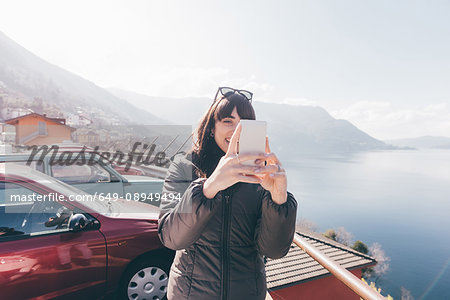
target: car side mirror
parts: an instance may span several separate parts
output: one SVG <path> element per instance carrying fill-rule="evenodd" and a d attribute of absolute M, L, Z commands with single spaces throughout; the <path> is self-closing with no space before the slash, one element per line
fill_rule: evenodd
<path fill-rule="evenodd" d="M 99 179 L 98 177 L 97 182 L 106 183 L 111 182 L 111 181 L 110 177 L 106 176 L 99 176 Z"/>
<path fill-rule="evenodd" d="M 87 226 L 89 222 L 85 215 L 81 214 L 75 214 L 71 216 L 69 222 L 69 231 L 74 232 L 78 232 L 83 230 Z"/>

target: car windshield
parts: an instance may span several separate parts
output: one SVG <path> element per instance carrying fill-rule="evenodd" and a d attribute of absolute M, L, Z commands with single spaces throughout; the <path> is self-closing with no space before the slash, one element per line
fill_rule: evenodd
<path fill-rule="evenodd" d="M 31 167 L 31 168 L 40 172 L 45 173 L 44 170 L 44 165 L 42 162 L 42 160 L 39 164 L 37 159 L 30 162 L 28 162 L 28 160 L 23 159 L 23 160 L 16 159 L 18 160 L 14 160 L 8 161 L 8 163 L 12 163 L 20 165 L 27 166 Z M 0 159 L 1 161 L 1 157 Z"/>
<path fill-rule="evenodd" d="M 101 213 L 106 211 L 108 206 L 108 200 L 101 201 L 94 195 L 85 192 L 75 187 L 49 177 L 42 181 L 38 182 L 49 187 L 50 187 L 57 192 L 62 194 L 68 197 L 70 201 L 77 202 L 95 212 Z"/>
<path fill-rule="evenodd" d="M 0 163 L 0 172 L 4 174 L 6 178 L 17 175 L 30 179 L 60 194 L 64 195 L 69 202 L 76 202 L 90 210 L 99 213 L 108 211 L 109 206 L 107 198 L 102 201 L 94 195 L 90 194 L 75 187 L 62 182 L 54 178 L 37 171 L 16 161 L 10 161 L 12 162 Z"/>

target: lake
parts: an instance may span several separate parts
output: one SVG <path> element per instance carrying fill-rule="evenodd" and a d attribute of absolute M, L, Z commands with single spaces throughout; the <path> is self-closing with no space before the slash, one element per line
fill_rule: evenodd
<path fill-rule="evenodd" d="M 293 192 L 299 203 L 298 219 L 303 218 L 314 222 L 321 233 L 330 228 L 336 229 L 342 227 L 353 234 L 354 240 L 360 240 L 369 245 L 378 242 L 390 258 L 389 271 L 377 282 L 377 286 L 382 288 L 383 295 L 390 294 L 396 300 L 401 298 L 401 286 L 409 290 L 415 299 L 450 299 L 450 150 L 397 150 L 317 157 L 300 157 L 295 160 L 283 160 L 287 172 L 289 191 Z"/>

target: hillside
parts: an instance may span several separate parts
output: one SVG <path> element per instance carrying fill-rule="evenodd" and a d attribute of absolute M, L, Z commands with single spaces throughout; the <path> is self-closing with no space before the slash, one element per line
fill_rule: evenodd
<path fill-rule="evenodd" d="M 98 117 L 118 119 L 120 123 L 161 124 L 167 124 L 167 121 L 160 119 L 148 112 L 140 109 L 123 100 L 116 97 L 104 89 L 85 79 L 43 60 L 16 43 L 0 32 L 0 80 L 3 84 L 3 93 L 19 94 L 28 99 L 41 98 L 45 104 L 54 105 L 63 111 L 75 113 L 76 107 L 81 107 L 85 110 L 95 112 Z"/>
<path fill-rule="evenodd" d="M 284 104 L 266 103 L 254 101 L 253 102 L 258 119 L 268 121 L 268 133 L 275 150 L 280 151 L 286 155 L 301 153 L 337 153 L 370 150 L 391 149 L 393 148 L 363 132 L 346 120 L 337 120 L 330 115 L 323 108 L 307 106 L 297 106 Z M 118 97 L 126 100 L 135 105 L 148 110 L 160 117 L 164 116 L 168 120 L 177 124 L 189 124 L 195 126 L 205 111 L 211 104 L 211 100 L 206 98 L 174 98 L 152 97 L 116 89 L 108 89 Z"/>
<path fill-rule="evenodd" d="M 211 104 L 211 100 L 206 98 L 178 98 L 152 97 L 114 89 L 106 90 L 83 78 L 45 61 L 25 49 L 0 32 L 0 86 L 2 95 L 6 95 L 6 105 L 22 105 L 28 108 L 35 106 L 39 108 L 36 102 L 42 102 L 44 106 L 58 112 L 73 113 L 80 109 L 90 112 L 89 117 L 95 120 L 114 120 L 113 124 L 178 124 L 195 126 L 204 112 Z M 335 119 L 322 108 L 318 107 L 265 103 L 254 101 L 254 105 L 258 119 L 268 121 L 268 131 L 273 149 L 284 154 L 311 153 L 337 153 L 370 150 L 388 149 L 392 147 L 368 135 L 347 121 Z"/>
<path fill-rule="evenodd" d="M 430 136 L 421 136 L 423 137 L 403 139 L 389 140 L 385 142 L 396 146 L 405 147 L 411 147 L 421 149 L 427 148 L 440 149 L 450 149 L 450 137 Z"/>

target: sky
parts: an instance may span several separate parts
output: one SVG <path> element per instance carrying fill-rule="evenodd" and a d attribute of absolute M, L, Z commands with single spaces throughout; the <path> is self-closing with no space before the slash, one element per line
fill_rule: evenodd
<path fill-rule="evenodd" d="M 171 97 L 213 97 L 218 86 L 230 86 L 254 91 L 254 100 L 324 107 L 333 117 L 347 120 L 374 137 L 382 140 L 430 135 L 450 136 L 450 6 L 450 1 L 383 0 L 363 1 L 358 0 L 234 1 L 192 0 L 188 1 L 114 0 L 38 0 L 0 0 L 0 30 L 12 39 L 41 58 L 83 77 L 102 87 L 114 87 L 152 96 Z"/>

